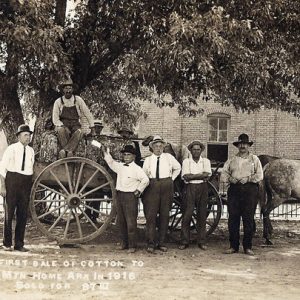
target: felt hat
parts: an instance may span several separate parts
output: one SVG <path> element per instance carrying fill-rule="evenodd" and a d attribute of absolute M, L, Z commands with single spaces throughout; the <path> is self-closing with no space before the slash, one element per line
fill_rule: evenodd
<path fill-rule="evenodd" d="M 247 144 L 249 144 L 251 147 L 253 143 L 253 141 L 249 141 L 249 136 L 246 134 L 244 133 L 242 134 L 238 137 L 238 141 L 233 142 L 233 145 L 237 147 L 238 147 L 238 145 L 242 143 Z"/>
<path fill-rule="evenodd" d="M 30 130 L 30 127 L 29 126 L 25 124 L 21 124 L 18 128 L 16 135 L 18 136 L 21 132 L 29 132 L 30 134 L 34 133 Z"/>
<path fill-rule="evenodd" d="M 127 132 L 131 134 L 131 136 L 134 132 L 130 129 L 127 127 L 123 127 L 116 132 L 119 134 L 121 134 L 123 132 Z"/>
<path fill-rule="evenodd" d="M 123 149 L 122 148 L 121 153 L 130 153 L 136 155 L 136 150 L 134 146 L 129 144 L 130 145 L 125 145 Z"/>

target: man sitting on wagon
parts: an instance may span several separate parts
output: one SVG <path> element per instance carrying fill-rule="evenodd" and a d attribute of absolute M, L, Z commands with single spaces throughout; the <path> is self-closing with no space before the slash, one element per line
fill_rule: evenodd
<path fill-rule="evenodd" d="M 95 132 L 94 121 L 93 116 L 82 98 L 78 96 L 73 94 L 73 83 L 71 79 L 69 79 L 62 83 L 61 87 L 63 91 L 63 96 L 57 99 L 54 104 L 52 118 L 56 131 L 58 135 L 58 140 L 62 149 L 60 150 L 59 154 L 59 158 L 69 157 L 74 156 L 74 152 L 77 148 L 79 142 L 83 135 L 80 120 L 81 116 L 85 116 L 87 118 L 89 125 L 91 129 L 91 134 L 95 136 Z"/>

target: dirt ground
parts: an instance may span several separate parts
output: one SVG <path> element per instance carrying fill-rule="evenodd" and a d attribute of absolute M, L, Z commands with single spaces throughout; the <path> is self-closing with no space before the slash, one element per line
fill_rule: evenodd
<path fill-rule="evenodd" d="M 300 223 L 296 221 L 273 221 L 275 231 L 273 240 L 275 244 L 271 247 L 264 247 L 261 235 L 261 224 L 259 223 L 258 235 L 254 239 L 254 245 L 255 257 L 247 256 L 241 252 L 237 254 L 227 255 L 222 253 L 228 246 L 228 234 L 225 221 L 220 226 L 208 240 L 209 249 L 201 252 L 194 243 L 186 250 L 178 250 L 175 242 L 169 242 L 169 252 L 163 253 L 158 251 L 153 255 L 146 253 L 142 230 L 138 252 L 128 255 L 126 251 L 115 250 L 115 245 L 117 240 L 115 228 L 111 227 L 101 236 L 89 243 L 72 248 L 61 248 L 54 242 L 42 236 L 33 225 L 27 226 L 26 245 L 31 251 L 27 253 L 0 251 L 0 278 L 1 284 L 0 299 L 65 299 L 69 297 L 73 299 L 222 299 L 299 299 L 300 291 Z"/>

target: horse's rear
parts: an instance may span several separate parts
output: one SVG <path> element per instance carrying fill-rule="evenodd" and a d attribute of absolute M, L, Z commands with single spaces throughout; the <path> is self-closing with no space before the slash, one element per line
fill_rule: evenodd
<path fill-rule="evenodd" d="M 264 179 L 261 185 L 260 198 L 259 200 L 263 216 L 264 230 L 264 236 L 268 244 L 272 244 L 270 238 L 272 231 L 272 226 L 269 217 L 271 211 L 283 203 L 287 201 L 292 197 L 300 200 L 300 161 L 295 160 L 283 159 L 276 159 L 267 164 L 264 169 Z"/>

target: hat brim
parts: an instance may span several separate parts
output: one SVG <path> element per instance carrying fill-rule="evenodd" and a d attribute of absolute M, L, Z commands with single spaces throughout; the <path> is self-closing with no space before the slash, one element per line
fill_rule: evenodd
<path fill-rule="evenodd" d="M 33 131 L 27 130 L 23 130 L 16 133 L 16 135 L 17 137 L 20 133 L 25 132 L 30 132 L 28 133 L 33 134 Z"/>
<path fill-rule="evenodd" d="M 239 147 L 237 146 L 242 143 L 244 144 L 248 144 L 250 147 L 251 145 L 252 147 L 253 143 L 252 141 L 248 142 L 236 141 L 237 142 L 233 142 L 233 144 L 235 147 Z"/>
<path fill-rule="evenodd" d="M 120 152 L 124 154 L 125 153 L 129 153 L 135 155 L 137 154 L 134 152 L 133 152 L 126 150 L 121 150 Z"/>
<path fill-rule="evenodd" d="M 131 134 L 132 136 L 133 132 L 133 131 L 125 129 L 121 129 L 116 132 L 119 134 L 121 134 L 123 132 L 127 132 Z"/>
<path fill-rule="evenodd" d="M 206 150 L 205 149 L 205 145 L 203 143 L 199 142 L 192 142 L 192 143 L 187 146 L 189 147 L 187 147 L 189 151 L 191 151 L 193 146 L 195 145 L 199 145 L 200 146 L 202 151 Z"/>
<path fill-rule="evenodd" d="M 149 147 L 152 148 L 153 148 L 153 145 L 157 143 L 162 143 L 165 147 L 166 143 L 166 142 L 162 140 L 154 140 L 156 141 L 152 141 L 149 143 Z"/>

